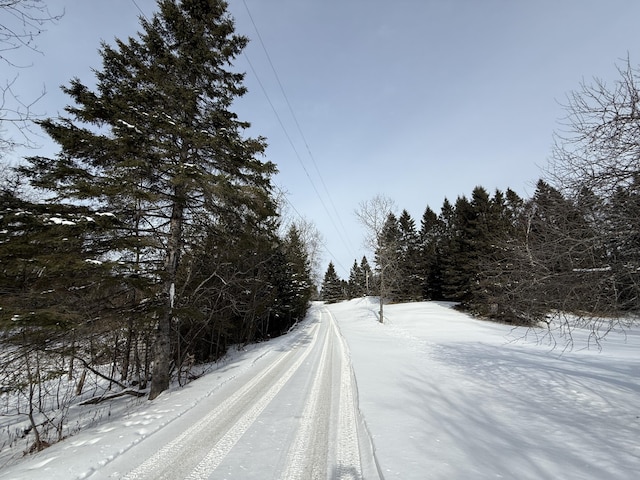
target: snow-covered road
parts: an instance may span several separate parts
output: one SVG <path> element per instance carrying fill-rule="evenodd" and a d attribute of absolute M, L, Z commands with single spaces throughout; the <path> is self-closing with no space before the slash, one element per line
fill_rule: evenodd
<path fill-rule="evenodd" d="M 184 415 L 179 426 L 180 434 L 170 425 L 158 431 L 136 447 L 136 455 L 140 463 L 131 471 L 131 458 L 127 456 L 117 457 L 100 471 L 100 478 L 151 479 L 189 479 L 193 480 L 234 478 L 251 479 L 361 479 L 366 469 L 366 478 L 374 478 L 376 474 L 369 440 L 359 418 L 350 363 L 345 344 L 331 315 L 325 308 L 320 308 L 291 340 L 289 348 L 273 349 L 257 360 L 252 368 L 236 376 Z M 364 467 L 360 459 L 365 455 Z"/>

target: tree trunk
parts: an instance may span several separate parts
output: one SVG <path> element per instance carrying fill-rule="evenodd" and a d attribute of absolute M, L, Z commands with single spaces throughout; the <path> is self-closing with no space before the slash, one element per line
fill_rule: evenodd
<path fill-rule="evenodd" d="M 175 297 L 175 283 L 182 245 L 182 229 L 184 217 L 184 197 L 181 186 L 177 186 L 175 190 L 175 201 L 173 205 L 169 230 L 167 250 L 165 260 L 165 278 L 163 291 L 165 296 L 165 307 L 158 321 L 155 338 L 154 361 L 149 399 L 152 400 L 169 388 L 170 380 L 171 348 L 171 327 Z"/>
<path fill-rule="evenodd" d="M 379 305 L 379 321 L 380 323 L 384 323 L 384 294 L 385 290 L 384 277 L 384 265 L 381 270 L 380 279 Z"/>

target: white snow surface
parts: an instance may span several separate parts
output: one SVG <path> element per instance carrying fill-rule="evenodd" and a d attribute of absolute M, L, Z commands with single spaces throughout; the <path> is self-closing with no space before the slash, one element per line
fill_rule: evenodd
<path fill-rule="evenodd" d="M 271 458 L 264 445 L 283 450 L 282 458 L 294 458 L 310 439 L 357 427 L 367 441 L 346 436 L 330 448 L 351 463 L 358 448 L 363 470 L 326 470 L 327 478 L 442 479 L 634 479 L 640 476 L 640 329 L 609 333 L 600 348 L 586 348 L 589 331 L 573 330 L 574 349 L 568 352 L 537 340 L 531 331 L 474 319 L 453 309 L 450 305 L 433 302 L 386 305 L 384 324 L 378 323 L 376 299 L 365 298 L 331 305 L 314 303 L 305 322 L 291 333 L 231 354 L 216 370 L 182 388 L 176 386 L 153 401 L 114 399 L 110 415 L 98 423 L 38 453 L 9 462 L 0 454 L 0 479 L 146 478 L 144 466 L 163 451 L 199 450 L 180 443 L 189 431 L 206 433 L 197 422 L 219 425 L 211 418 L 226 417 L 222 407 L 255 386 L 273 376 L 273 382 L 238 415 L 240 420 L 220 433 L 221 439 L 199 463 L 207 467 L 197 478 L 314 478 L 287 473 L 297 469 L 294 462 L 272 471 L 270 464 L 284 461 Z M 336 409 L 322 398 L 333 395 L 340 406 L 355 403 L 355 411 L 340 412 L 335 423 L 321 431 L 307 419 L 318 419 Z M 338 385 L 353 384 L 353 388 L 325 387 L 320 371 L 325 369 Z M 296 406 L 297 392 L 313 392 Z M 320 362 L 317 370 L 305 370 L 314 358 Z M 288 433 L 280 434 L 279 425 L 292 425 Z M 367 440 L 375 455 L 368 461 Z M 225 393 L 236 382 L 240 389 Z"/>

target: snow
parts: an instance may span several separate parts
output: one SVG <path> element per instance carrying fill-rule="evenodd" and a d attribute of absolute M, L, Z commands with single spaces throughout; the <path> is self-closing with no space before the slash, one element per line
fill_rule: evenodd
<path fill-rule="evenodd" d="M 76 225 L 76 223 L 72 221 L 63 219 L 59 217 L 51 217 L 49 220 L 51 223 L 59 225 L 72 226 Z"/>
<path fill-rule="evenodd" d="M 127 128 L 134 130 L 137 133 L 142 134 L 142 130 L 141 132 L 137 127 L 137 126 L 130 124 L 127 122 L 121 119 L 119 119 L 118 122 L 119 123 Z"/>
<path fill-rule="evenodd" d="M 356 378 L 358 407 L 371 437 L 378 465 L 385 479 L 484 479 L 492 478 L 545 479 L 633 479 L 640 470 L 640 329 L 609 333 L 599 349 L 578 348 L 588 344 L 589 332 L 574 328 L 574 350 L 554 348 L 547 338 L 534 332 L 470 318 L 445 304 L 429 302 L 385 306 L 385 324 L 377 322 L 377 303 L 372 299 L 360 299 L 326 306 L 339 329 Z M 293 347 L 296 330 L 287 335 L 232 353 L 217 369 L 183 388 L 176 387 L 152 401 L 119 397 L 108 405 L 109 413 L 94 425 L 41 452 L 7 462 L 6 452 L 0 452 L 0 479 L 24 479 L 119 478 L 109 469 L 116 459 L 131 472 L 165 445 L 160 441 L 169 434 L 178 439 L 205 399 L 252 368 L 264 356 Z M 243 468 L 261 471 L 258 452 L 243 460 Z M 256 414 L 268 405 L 267 398 L 254 405 Z M 314 303 L 309 317 L 325 307 Z M 71 420 L 82 407 L 70 409 Z M 214 471 L 209 478 L 223 478 Z M 313 399 L 307 408 L 314 409 Z M 283 401 L 282 395 L 272 401 Z"/>
<path fill-rule="evenodd" d="M 330 307 L 349 343 L 360 396 L 360 407 L 371 432 L 385 478 L 419 479 L 507 478 L 530 479 L 556 478 L 571 479 L 629 479 L 640 471 L 640 348 L 640 332 L 613 333 L 603 341 L 602 349 L 564 351 L 551 348 L 549 344 L 527 341 L 524 335 L 529 332 L 471 318 L 437 302 L 386 306 L 386 325 L 376 323 L 377 304 L 361 300 Z M 587 345 L 589 331 L 573 330 L 575 345 Z"/>

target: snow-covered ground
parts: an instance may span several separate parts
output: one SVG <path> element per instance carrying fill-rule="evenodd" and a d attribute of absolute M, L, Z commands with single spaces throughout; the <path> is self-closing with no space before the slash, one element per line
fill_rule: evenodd
<path fill-rule="evenodd" d="M 263 362 L 272 357 L 281 367 L 285 382 L 274 383 L 248 413 L 239 414 L 242 421 L 252 420 L 245 430 L 229 427 L 237 435 L 263 439 L 270 435 L 290 457 L 301 437 L 304 410 L 323 411 L 310 400 L 301 401 L 298 415 L 288 403 L 304 384 L 323 393 L 315 370 L 304 370 L 315 359 L 332 358 L 328 351 L 340 351 L 332 362 L 342 364 L 341 356 L 350 355 L 357 391 L 352 392 L 373 444 L 378 469 L 385 479 L 636 479 L 640 471 L 640 330 L 632 330 L 623 335 L 612 332 L 602 344 L 602 350 L 578 348 L 586 343 L 586 332 L 574 331 L 576 346 L 569 352 L 523 338 L 524 331 L 471 318 L 444 305 L 430 302 L 386 306 L 386 324 L 377 323 L 377 306 L 373 299 L 361 299 L 327 306 L 315 303 L 304 326 L 290 334 L 255 346 L 231 356 L 219 369 L 184 387 L 167 392 L 152 402 L 118 398 L 100 423 L 40 452 L 8 465 L 0 462 L 0 479 L 22 479 L 119 478 L 137 469 L 171 439 L 177 439 L 204 415 L 203 408 L 233 383 L 252 382 L 257 370 L 264 379 L 274 371 Z M 243 478 L 279 478 L 265 466 L 269 460 L 257 447 L 244 454 L 231 444 L 226 456 L 249 473 Z M 290 409 L 290 415 L 279 417 L 279 422 L 291 424 L 293 430 L 283 438 L 275 433 L 276 425 L 265 421 L 278 404 Z M 340 383 L 349 382 L 342 365 L 329 374 Z M 325 326 L 336 323 L 346 344 L 336 340 Z M 232 478 L 222 469 L 211 470 L 210 479 Z M 286 361 L 283 355 L 293 348 L 301 351 Z M 303 353 L 306 344 L 315 345 L 315 353 Z M 358 478 L 358 472 L 345 472 L 342 478 Z M 330 338 L 336 346 L 324 348 L 322 343 Z M 127 401 L 128 411 L 120 408 Z"/>
<path fill-rule="evenodd" d="M 587 344 L 588 333 L 574 330 L 575 346 L 573 351 L 551 350 L 548 344 L 524 341 L 524 332 L 507 326 L 473 319 L 443 305 L 428 302 L 385 306 L 386 325 L 376 324 L 376 305 L 365 299 L 329 306 L 349 344 L 360 396 L 360 409 L 372 434 L 378 459 L 386 479 L 630 479 L 640 478 L 640 331 L 635 330 L 623 335 L 612 333 L 603 341 L 602 350 L 578 348 Z"/>

